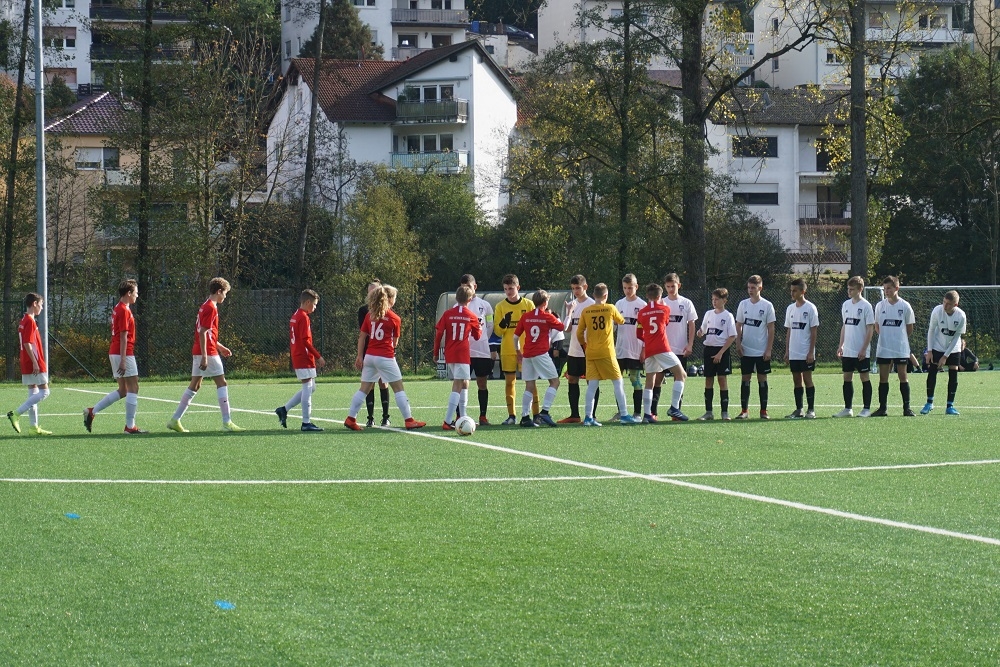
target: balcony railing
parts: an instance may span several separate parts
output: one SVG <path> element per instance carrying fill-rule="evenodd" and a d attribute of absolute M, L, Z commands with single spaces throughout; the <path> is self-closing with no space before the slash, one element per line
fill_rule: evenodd
<path fill-rule="evenodd" d="M 391 60 L 398 61 L 406 60 L 431 49 L 428 48 L 406 47 L 393 47 L 391 51 Z"/>
<path fill-rule="evenodd" d="M 91 62 L 126 62 L 139 60 L 142 55 L 139 47 L 104 44 L 91 45 L 90 54 Z M 156 61 L 179 61 L 189 56 L 191 52 L 189 48 L 177 47 L 167 47 L 159 46 L 154 49 L 152 59 Z"/>
<path fill-rule="evenodd" d="M 127 187 L 135 185 L 131 173 L 116 169 L 109 169 L 104 171 L 104 178 L 105 186 L 110 187 Z"/>
<path fill-rule="evenodd" d="M 391 22 L 397 23 L 455 24 L 460 25 L 469 23 L 468 10 L 426 9 L 391 8 Z"/>
<path fill-rule="evenodd" d="M 397 123 L 466 123 L 468 118 L 468 100 L 438 100 L 436 101 L 410 102 L 406 101 L 397 103 L 396 111 Z"/>
<path fill-rule="evenodd" d="M 425 171 L 432 171 L 438 173 L 459 173 L 468 167 L 468 151 L 453 151 L 449 152 L 421 153 L 391 153 L 391 165 L 393 169 L 401 169 Z"/>
<path fill-rule="evenodd" d="M 131 7 L 92 6 L 89 13 L 91 19 L 107 21 L 142 21 L 145 17 L 145 11 L 137 6 Z M 153 11 L 153 22 L 184 22 L 190 20 L 187 15 L 164 11 Z"/>
<path fill-rule="evenodd" d="M 841 202 L 819 202 L 812 204 L 799 204 L 799 222 L 801 226 L 850 226 L 851 211 Z"/>

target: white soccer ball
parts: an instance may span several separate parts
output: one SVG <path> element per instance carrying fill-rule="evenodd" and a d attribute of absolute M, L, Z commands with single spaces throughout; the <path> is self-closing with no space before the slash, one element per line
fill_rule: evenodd
<path fill-rule="evenodd" d="M 455 423 L 455 430 L 459 435 L 466 436 L 473 434 L 476 429 L 476 423 L 470 416 L 466 415 L 459 418 Z"/>

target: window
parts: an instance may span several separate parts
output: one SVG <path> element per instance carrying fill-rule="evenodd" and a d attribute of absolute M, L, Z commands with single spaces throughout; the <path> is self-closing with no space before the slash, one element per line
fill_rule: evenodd
<path fill-rule="evenodd" d="M 46 47 L 61 49 L 76 49 L 76 27 L 48 27 L 43 29 L 43 41 Z"/>
<path fill-rule="evenodd" d="M 118 148 L 108 147 L 103 148 L 97 147 L 95 148 L 80 148 L 76 149 L 75 165 L 76 170 L 119 170 L 120 152 Z"/>
<path fill-rule="evenodd" d="M 423 101 L 436 101 L 438 91 L 437 86 L 424 86 L 423 89 Z"/>
<path fill-rule="evenodd" d="M 440 149 L 442 152 L 449 151 L 449 152 L 454 150 L 453 143 L 453 134 L 443 134 L 439 136 L 440 142 Z"/>
<path fill-rule="evenodd" d="M 440 87 L 441 99 L 444 100 L 450 100 L 454 99 L 454 86 L 450 85 L 443 85 Z"/>
<path fill-rule="evenodd" d="M 375 0 L 353 0 L 354 6 L 363 7 L 363 6 L 376 7 Z"/>
<path fill-rule="evenodd" d="M 424 135 L 423 140 L 423 147 L 425 153 L 437 152 L 437 135 Z"/>
<path fill-rule="evenodd" d="M 743 158 L 774 158 L 778 157 L 778 144 L 777 137 L 745 137 L 733 136 L 733 156 Z"/>
<path fill-rule="evenodd" d="M 872 29 L 881 29 L 885 27 L 885 19 L 883 14 L 879 12 L 873 12 L 869 14 L 868 21 L 868 27 Z"/>
<path fill-rule="evenodd" d="M 830 164 L 832 155 L 829 151 L 829 141 L 824 138 L 817 138 L 815 143 L 816 151 L 816 170 L 819 172 L 827 172 L 831 171 Z"/>
<path fill-rule="evenodd" d="M 75 0 L 63 0 L 62 5 L 65 9 L 66 8 L 70 9 L 75 8 Z"/>
<path fill-rule="evenodd" d="M 448 46 L 452 44 L 452 39 L 451 35 L 432 35 L 432 47 L 437 48 L 437 47 Z"/>
<path fill-rule="evenodd" d="M 443 0 L 431 0 L 431 9 L 435 10 L 439 10 L 443 9 Z"/>
<path fill-rule="evenodd" d="M 737 193 L 733 192 L 733 202 L 742 202 L 748 205 L 778 205 L 778 193 Z"/>
<path fill-rule="evenodd" d="M 920 29 L 940 29 L 945 27 L 947 22 L 945 15 L 921 15 L 918 21 Z"/>
<path fill-rule="evenodd" d="M 285 55 L 286 59 L 291 59 L 292 44 L 291 40 L 287 40 L 285 43 Z"/>
<path fill-rule="evenodd" d="M 397 46 L 402 47 L 415 48 L 417 45 L 418 35 L 414 34 L 399 34 L 398 37 L 398 41 Z"/>
<path fill-rule="evenodd" d="M 832 49 L 827 49 L 826 54 L 826 64 L 838 64 L 842 62 L 840 55 L 836 50 Z"/>
<path fill-rule="evenodd" d="M 772 72 L 778 72 L 780 66 L 779 62 L 779 58 L 780 57 L 776 56 L 772 59 L 771 64 L 771 68 Z"/>
<path fill-rule="evenodd" d="M 623 10 L 619 8 L 617 9 L 611 9 L 609 13 L 611 19 L 620 19 L 623 14 Z"/>
<path fill-rule="evenodd" d="M 495 55 L 495 49 L 494 45 L 486 45 L 485 48 L 488 54 L 493 55 Z"/>
<path fill-rule="evenodd" d="M 780 26 L 778 18 L 774 18 L 773 17 L 771 26 L 772 30 L 772 33 L 776 35 L 779 31 L 779 26 Z"/>
<path fill-rule="evenodd" d="M 292 8 L 290 2 L 287 0 L 285 0 L 284 13 L 284 21 L 290 21 L 292 16 Z"/>

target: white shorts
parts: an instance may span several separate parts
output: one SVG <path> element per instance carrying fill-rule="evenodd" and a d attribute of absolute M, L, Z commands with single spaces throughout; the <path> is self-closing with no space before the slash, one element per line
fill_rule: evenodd
<path fill-rule="evenodd" d="M 389 383 L 396 382 L 402 380 L 402 375 L 395 358 L 384 357 L 366 354 L 364 358 L 364 362 L 361 374 L 361 381 L 372 383 L 377 382 L 381 376 L 382 382 Z"/>
<path fill-rule="evenodd" d="M 558 373 L 551 355 L 547 354 L 543 354 L 538 356 L 522 358 L 522 380 L 527 381 L 535 381 L 540 379 L 547 380 L 558 378 Z"/>
<path fill-rule="evenodd" d="M 448 377 L 454 380 L 471 380 L 471 367 L 469 364 L 459 363 L 448 363 L 447 366 Z"/>
<path fill-rule="evenodd" d="M 121 362 L 121 355 L 110 354 L 109 357 L 112 370 L 112 375 L 114 378 L 129 377 L 134 377 L 138 376 L 137 364 L 134 356 L 126 356 L 126 363 L 124 375 L 119 375 L 119 366 Z"/>
<path fill-rule="evenodd" d="M 646 373 L 656 373 L 665 371 L 680 365 L 680 360 L 672 351 L 657 354 L 646 357 L 644 363 L 644 369 Z"/>
<path fill-rule="evenodd" d="M 22 375 L 22 385 L 28 386 L 33 385 L 47 385 L 49 381 L 47 372 L 43 373 Z"/>
<path fill-rule="evenodd" d="M 193 356 L 192 371 L 192 377 L 198 376 L 212 378 L 225 375 L 222 362 L 220 355 L 212 355 L 207 357 L 208 361 L 207 368 L 203 370 L 200 368 L 201 360 L 201 355 Z"/>
<path fill-rule="evenodd" d="M 295 371 L 297 379 L 302 380 L 311 379 L 317 377 L 317 368 L 296 368 Z"/>

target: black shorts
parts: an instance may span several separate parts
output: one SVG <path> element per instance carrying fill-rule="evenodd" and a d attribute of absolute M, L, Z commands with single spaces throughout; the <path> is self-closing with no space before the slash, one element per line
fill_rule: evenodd
<path fill-rule="evenodd" d="M 751 375 L 754 373 L 763 374 L 767 374 L 771 373 L 771 364 L 770 360 L 766 360 L 761 356 L 755 356 L 751 357 L 745 356 L 741 356 L 741 375 Z"/>
<path fill-rule="evenodd" d="M 807 362 L 806 360 L 789 360 L 789 367 L 792 373 L 796 373 L 811 372 L 815 370 L 815 361 L 811 362 Z"/>
<path fill-rule="evenodd" d="M 847 373 L 847 372 L 870 373 L 871 371 L 871 362 L 870 358 L 867 358 L 860 360 L 855 357 L 842 357 L 842 372 Z"/>
<path fill-rule="evenodd" d="M 490 358 L 480 358 L 472 357 L 470 360 L 470 365 L 471 373 L 476 377 L 492 377 L 494 366 L 494 361 Z"/>
<path fill-rule="evenodd" d="M 895 358 L 889 358 L 877 357 L 876 362 L 878 366 L 889 365 L 905 364 L 909 365 L 909 357 Z"/>
<path fill-rule="evenodd" d="M 584 377 L 586 374 L 586 357 L 567 356 L 567 360 L 566 371 L 567 375 L 575 377 Z"/>
<path fill-rule="evenodd" d="M 637 359 L 626 359 L 618 358 L 617 361 L 619 367 L 623 374 L 627 371 L 636 370 L 643 370 L 644 366 L 642 362 Z"/>
<path fill-rule="evenodd" d="M 944 353 L 937 350 L 931 350 L 932 358 L 932 363 L 940 368 L 943 366 L 961 366 L 961 353 L 951 353 L 947 358 L 944 364 L 939 363 L 944 355 Z"/>
<path fill-rule="evenodd" d="M 722 347 L 704 346 L 704 373 L 705 377 L 725 376 L 731 374 L 731 348 L 727 348 L 723 354 L 720 362 L 714 362 L 713 357 L 718 354 Z"/>
<path fill-rule="evenodd" d="M 564 344 L 565 340 L 559 340 L 552 343 L 550 347 L 550 353 L 554 360 L 555 361 L 564 360 L 568 357 L 568 352 L 565 348 Z"/>

